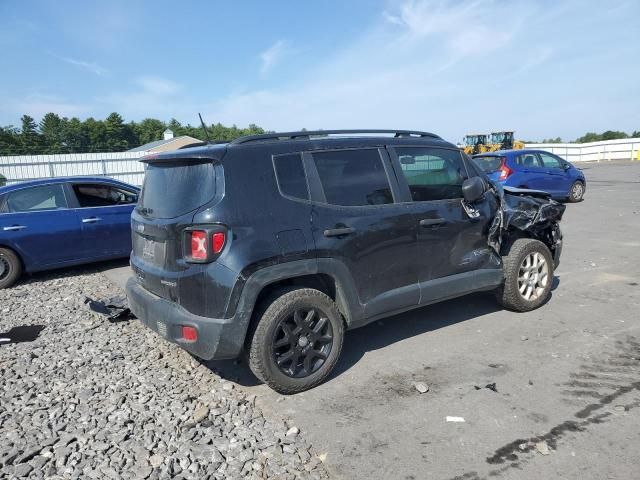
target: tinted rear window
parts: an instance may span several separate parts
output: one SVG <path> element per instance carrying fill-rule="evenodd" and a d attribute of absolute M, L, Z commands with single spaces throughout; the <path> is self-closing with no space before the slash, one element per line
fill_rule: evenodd
<path fill-rule="evenodd" d="M 327 203 L 335 205 L 354 206 L 376 205 L 393 203 L 393 198 L 385 170 L 380 155 L 376 149 L 365 149 L 322 152 L 314 153 L 313 157 L 324 191 Z"/>
<path fill-rule="evenodd" d="M 145 171 L 145 178 L 138 209 L 147 216 L 158 218 L 173 218 L 195 210 L 212 199 L 215 194 L 215 174 L 214 165 L 209 162 L 194 163 L 174 162 L 149 163 Z"/>
<path fill-rule="evenodd" d="M 480 169 L 486 173 L 491 173 L 497 171 L 500 167 L 504 158 L 505 157 L 491 156 L 482 156 L 480 157 L 473 157 L 473 161 Z"/>
<path fill-rule="evenodd" d="M 301 155 L 300 153 L 274 156 L 274 164 L 277 180 L 282 194 L 297 198 L 308 200 L 309 196 L 306 178 Z"/>

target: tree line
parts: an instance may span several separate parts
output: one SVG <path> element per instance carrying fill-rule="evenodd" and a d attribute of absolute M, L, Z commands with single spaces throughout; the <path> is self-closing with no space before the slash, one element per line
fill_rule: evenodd
<path fill-rule="evenodd" d="M 570 143 L 585 143 L 610 140 L 632 138 L 640 138 L 640 129 L 629 134 L 622 131 L 616 131 L 608 130 L 602 133 L 589 132 L 575 140 L 575 142 L 567 142 Z M 555 138 L 544 139 L 540 142 L 524 142 L 527 143 L 563 143 L 561 137 L 557 137 Z"/>
<path fill-rule="evenodd" d="M 172 130 L 175 137 L 185 135 L 204 140 L 205 136 L 201 127 L 195 127 L 189 124 L 183 125 L 175 119 L 165 122 L 157 119 L 147 118 L 138 122 L 133 121 L 125 123 L 121 115 L 113 112 L 105 120 L 97 120 L 91 117 L 83 121 L 75 117 L 71 118 L 61 117 L 54 113 L 47 113 L 38 124 L 33 117 L 26 115 L 21 116 L 21 124 L 19 128 L 12 125 L 0 127 L 0 155 L 17 155 L 104 152 L 114 152 L 125 151 L 163 138 L 163 132 L 168 128 Z M 243 129 L 234 125 L 230 127 L 218 123 L 206 126 L 210 141 L 229 141 L 243 135 L 266 133 L 263 129 L 253 124 Z"/>
<path fill-rule="evenodd" d="M 18 155 L 72 153 L 107 152 L 125 151 L 163 138 L 163 132 L 168 128 L 172 130 L 175 136 L 187 135 L 198 139 L 205 140 L 204 132 L 200 126 L 183 125 L 175 119 L 165 122 L 157 119 L 147 118 L 138 122 L 133 121 L 125 123 L 121 115 L 115 112 L 102 121 L 90 117 L 83 121 L 75 117 L 71 118 L 61 117 L 54 113 L 47 113 L 38 124 L 29 114 L 21 116 L 21 124 L 19 128 L 12 125 L 0 127 L 0 155 Z M 266 133 L 264 129 L 252 124 L 245 128 L 239 128 L 234 125 L 230 127 L 218 123 L 206 126 L 211 141 L 229 141 L 243 135 Z M 630 134 L 620 131 L 609 130 L 602 133 L 589 132 L 575 140 L 576 143 L 582 143 L 606 140 L 640 137 L 640 130 Z M 543 139 L 541 143 L 562 143 L 562 138 Z"/>

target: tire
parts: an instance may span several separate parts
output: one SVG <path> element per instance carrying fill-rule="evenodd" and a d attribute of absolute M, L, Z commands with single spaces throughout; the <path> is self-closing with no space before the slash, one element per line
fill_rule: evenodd
<path fill-rule="evenodd" d="M 584 183 L 581 181 L 575 181 L 572 185 L 570 190 L 568 200 L 572 203 L 576 203 L 582 201 L 584 194 Z"/>
<path fill-rule="evenodd" d="M 4 248 L 0 248 L 0 289 L 11 287 L 20 277 L 22 273 L 22 264 L 20 258 L 11 250 Z"/>
<path fill-rule="evenodd" d="M 313 388 L 322 382 L 333 370 L 339 358 L 344 338 L 344 326 L 342 317 L 332 299 L 316 289 L 303 288 L 284 293 L 271 302 L 261 316 L 251 336 L 249 344 L 249 367 L 256 376 L 274 390 L 282 394 L 293 394 Z"/>
<path fill-rule="evenodd" d="M 503 286 L 496 292 L 497 300 L 504 308 L 518 312 L 525 312 L 533 310 L 539 307 L 549 299 L 553 281 L 554 269 L 553 258 L 547 246 L 540 241 L 526 238 L 522 238 L 514 241 L 509 249 L 508 254 L 502 257 L 505 280 Z"/>

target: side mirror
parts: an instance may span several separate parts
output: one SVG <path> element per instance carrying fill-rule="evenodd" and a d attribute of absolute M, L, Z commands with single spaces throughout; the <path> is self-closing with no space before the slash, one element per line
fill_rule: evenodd
<path fill-rule="evenodd" d="M 476 176 L 465 180 L 462 185 L 462 192 L 464 199 L 467 203 L 472 203 L 477 201 L 482 198 L 485 192 L 486 187 L 484 182 L 481 178 Z"/>

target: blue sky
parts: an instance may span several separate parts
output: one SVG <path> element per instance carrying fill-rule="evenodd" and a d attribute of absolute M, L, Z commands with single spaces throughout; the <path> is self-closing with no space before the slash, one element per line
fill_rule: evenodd
<path fill-rule="evenodd" d="M 0 45 L 3 68 L 0 77 L 0 125 L 17 124 L 23 112 L 38 118 L 50 110 L 64 116 L 103 118 L 115 110 L 128 121 L 150 117 L 196 124 L 198 111 L 209 121 L 245 126 L 252 122 L 273 131 L 305 128 L 403 128 L 432 131 L 457 142 L 465 132 L 515 129 L 518 138 L 537 139 L 553 136 L 574 139 L 587 131 L 640 130 L 640 1 L 540 0 L 521 1 L 363 0 L 308 2 L 288 0 L 276 1 L 107 1 L 0 0 Z"/>

